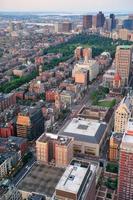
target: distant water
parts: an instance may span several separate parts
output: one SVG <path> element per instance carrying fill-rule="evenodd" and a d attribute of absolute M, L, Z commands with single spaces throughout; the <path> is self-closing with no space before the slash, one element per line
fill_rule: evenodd
<path fill-rule="evenodd" d="M 57 16 L 70 16 L 79 15 L 90 14 L 94 15 L 98 13 L 99 12 L 8 12 L 8 11 L 6 12 L 0 11 L 0 15 L 5 15 L 14 16 L 12 15 L 18 16 L 16 15 L 20 16 L 21 14 L 21 16 L 25 15 L 23 16 L 29 15 L 44 16 L 56 15 Z M 104 11 L 102 12 L 106 15 L 104 16 L 108 16 L 110 13 L 114 13 L 117 16 L 125 16 L 131 14 L 133 14 L 133 10 L 131 13 L 131 11 L 127 12 L 128 11 L 123 12 L 125 11 L 121 12 L 112 12 L 114 11 L 110 12 L 112 11 L 108 12 L 104 12 Z"/>

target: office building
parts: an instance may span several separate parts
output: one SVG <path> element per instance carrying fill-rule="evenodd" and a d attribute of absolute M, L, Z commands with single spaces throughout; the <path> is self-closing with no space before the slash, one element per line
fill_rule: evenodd
<path fill-rule="evenodd" d="M 33 107 L 24 107 L 20 113 L 18 114 L 17 121 L 17 136 L 27 138 L 30 140 L 34 139 L 40 136 L 44 131 L 44 120 L 41 108 L 39 107 L 41 106 L 35 106 Z"/>
<path fill-rule="evenodd" d="M 123 26 L 124 28 L 129 30 L 133 30 L 133 19 L 127 19 L 123 21 Z"/>
<path fill-rule="evenodd" d="M 97 15 L 96 15 L 92 17 L 92 26 L 93 28 L 97 28 Z"/>
<path fill-rule="evenodd" d="M 115 162 L 116 162 L 120 159 L 119 158 L 120 147 L 123 135 L 122 133 L 117 133 L 113 132 L 110 138 L 109 143 L 109 153 L 108 157 L 110 161 Z"/>
<path fill-rule="evenodd" d="M 83 18 L 83 29 L 86 30 L 90 28 L 92 28 L 92 15 L 84 15 Z"/>
<path fill-rule="evenodd" d="M 89 73 L 88 75 L 89 71 L 85 69 L 80 69 L 80 70 L 75 72 L 75 83 L 79 84 L 88 85 L 89 81 Z"/>
<path fill-rule="evenodd" d="M 41 135 L 36 142 L 36 154 L 38 163 L 41 163 L 46 164 L 50 163 L 59 167 L 64 167 L 68 165 L 72 159 L 73 157 L 73 139 L 68 137 L 60 136 L 54 134 L 46 133 L 45 135 L 45 133 Z"/>
<path fill-rule="evenodd" d="M 104 25 L 105 19 L 104 14 L 100 11 L 97 15 L 97 27 L 103 27 Z"/>
<path fill-rule="evenodd" d="M 70 33 L 72 30 L 72 23 L 70 22 L 60 22 L 56 24 L 55 25 L 55 32 L 60 33 Z"/>
<path fill-rule="evenodd" d="M 127 131 L 127 126 L 128 120 L 132 115 L 132 103 L 131 101 L 132 97 L 128 96 L 124 98 L 120 103 L 115 111 L 114 124 L 114 131 L 117 133 L 125 133 L 126 129 Z"/>
<path fill-rule="evenodd" d="M 108 19 L 105 19 L 104 26 L 104 30 L 107 31 L 111 32 L 112 28 L 112 21 L 109 17 Z"/>
<path fill-rule="evenodd" d="M 122 200 L 133 199 L 133 164 L 133 119 L 129 119 L 127 130 L 123 137 L 122 142 L 120 148 L 120 153 L 119 168 L 119 172 L 118 189 L 118 200 Z"/>
<path fill-rule="evenodd" d="M 79 60 L 83 58 L 83 47 L 80 46 L 76 48 L 74 54 L 75 52 L 75 56 L 76 60 Z"/>
<path fill-rule="evenodd" d="M 75 200 L 81 200 L 79 199 L 86 200 L 93 200 L 95 199 L 96 179 L 96 169 L 95 165 L 83 161 L 73 160 L 64 173 L 58 183 L 55 190 L 55 199 L 62 200 L 68 199 Z"/>
<path fill-rule="evenodd" d="M 127 29 L 123 28 L 121 28 L 120 30 L 119 28 L 118 34 L 118 38 L 124 40 L 128 40 L 129 38 L 129 31 Z"/>
<path fill-rule="evenodd" d="M 108 125 L 104 122 L 99 122 L 98 120 L 90 119 L 86 119 L 78 117 L 79 118 L 74 118 L 68 121 L 63 129 L 59 131 L 59 135 L 61 135 L 74 138 L 73 146 L 74 152 L 75 155 L 82 154 L 98 156 L 100 155 L 105 139 L 107 136 L 109 130 Z"/>
<path fill-rule="evenodd" d="M 126 45 L 122 45 L 124 46 L 118 46 L 116 50 L 115 60 L 116 64 L 116 70 L 119 74 L 121 78 L 122 87 L 123 86 L 128 85 L 130 70 L 132 62 L 132 53 L 133 49 L 132 46 Z"/>
<path fill-rule="evenodd" d="M 114 14 L 110 14 L 111 24 L 111 31 L 116 28 L 116 22 L 115 15 Z"/>
<path fill-rule="evenodd" d="M 81 69 L 89 71 L 88 72 L 88 77 L 89 75 L 88 79 L 90 82 L 94 79 L 96 78 L 99 73 L 99 65 L 96 60 L 91 60 L 93 59 L 89 60 L 86 60 L 87 57 L 85 57 L 85 61 L 84 62 L 82 61 L 78 63 L 75 65 L 73 70 L 72 71 L 72 77 L 75 78 L 76 71 L 77 72 L 81 70 Z"/>
<path fill-rule="evenodd" d="M 92 48 L 83 48 L 83 59 L 87 61 L 92 59 Z"/>

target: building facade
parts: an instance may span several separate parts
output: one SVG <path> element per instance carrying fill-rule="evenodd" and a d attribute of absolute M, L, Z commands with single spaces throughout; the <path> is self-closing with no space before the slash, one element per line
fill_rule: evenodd
<path fill-rule="evenodd" d="M 36 151 L 37 161 L 40 163 L 46 164 L 50 164 L 54 165 L 58 167 L 65 167 L 69 164 L 73 157 L 73 139 L 71 138 L 66 137 L 62 136 L 58 136 L 53 134 L 47 133 L 45 135 L 45 133 L 41 135 L 36 142 Z"/>
<path fill-rule="evenodd" d="M 124 134 L 120 148 L 120 152 L 119 169 L 119 173 L 118 190 L 118 200 L 122 200 L 133 199 L 133 175 L 132 177 L 133 171 L 133 136 L 133 119 L 129 119 L 128 123 L 128 127 L 126 133 Z"/>
<path fill-rule="evenodd" d="M 115 111 L 114 124 L 114 131 L 117 133 L 125 133 L 125 132 L 127 128 L 128 119 L 132 116 L 132 107 L 131 98 L 132 97 L 128 96 L 124 98 L 120 103 Z"/>
<path fill-rule="evenodd" d="M 115 63 L 116 61 L 116 70 L 119 74 L 122 80 L 122 86 L 127 85 L 128 85 L 129 77 L 130 70 L 131 66 L 132 56 L 132 48 L 133 50 L 132 46 L 128 46 L 124 45 L 126 46 L 122 45 L 124 46 L 118 46 L 116 50 Z"/>

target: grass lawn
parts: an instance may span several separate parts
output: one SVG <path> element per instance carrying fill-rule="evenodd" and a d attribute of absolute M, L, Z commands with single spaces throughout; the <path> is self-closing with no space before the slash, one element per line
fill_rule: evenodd
<path fill-rule="evenodd" d="M 111 108 L 116 104 L 116 100 L 114 99 L 110 101 L 109 100 L 101 101 L 99 101 L 97 105 L 102 107 L 106 107 Z"/>

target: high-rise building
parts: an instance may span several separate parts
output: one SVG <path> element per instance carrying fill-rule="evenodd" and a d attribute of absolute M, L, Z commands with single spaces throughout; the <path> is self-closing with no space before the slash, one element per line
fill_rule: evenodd
<path fill-rule="evenodd" d="M 111 26 L 112 28 L 112 22 L 110 18 L 108 18 L 107 20 L 106 18 L 104 25 L 104 29 L 107 31 L 111 31 L 112 30 Z"/>
<path fill-rule="evenodd" d="M 36 148 L 37 162 L 45 164 L 52 163 L 59 167 L 65 167 L 69 164 L 73 157 L 73 139 L 68 137 L 60 136 L 53 134 L 49 133 L 45 133 L 41 135 L 36 142 Z"/>
<path fill-rule="evenodd" d="M 110 138 L 109 145 L 109 155 L 108 156 L 110 161 L 114 162 L 118 161 L 119 157 L 119 153 L 120 145 L 122 140 L 123 134 L 113 132 Z"/>
<path fill-rule="evenodd" d="M 84 48 L 83 51 L 83 55 L 84 61 L 85 59 L 88 63 L 88 60 L 92 59 L 92 48 Z"/>
<path fill-rule="evenodd" d="M 111 24 L 111 30 L 115 29 L 116 27 L 116 22 L 115 15 L 114 14 L 110 14 Z"/>
<path fill-rule="evenodd" d="M 118 200 L 124 200 L 133 199 L 133 118 L 131 119 L 129 119 L 128 126 L 126 133 L 124 134 L 120 148 L 119 169 L 119 173 L 118 190 Z"/>
<path fill-rule="evenodd" d="M 100 11 L 97 15 L 97 27 L 103 27 L 105 20 L 104 14 Z"/>
<path fill-rule="evenodd" d="M 60 22 L 56 24 L 55 25 L 55 32 L 60 33 L 61 32 L 68 33 L 72 31 L 72 23 L 70 22 Z"/>
<path fill-rule="evenodd" d="M 97 28 L 97 15 L 96 15 L 92 17 L 92 26 L 93 28 Z"/>
<path fill-rule="evenodd" d="M 121 45 L 123 46 L 118 46 L 116 50 L 115 60 L 116 64 L 116 70 L 119 74 L 122 80 L 121 79 L 122 85 L 123 86 L 128 85 L 128 84 L 130 69 L 132 62 L 132 55 L 133 47 L 129 45 Z"/>
<path fill-rule="evenodd" d="M 79 59 L 83 58 L 83 47 L 80 46 L 76 48 L 74 54 L 75 52 L 75 57 L 77 60 L 81 60 Z"/>
<path fill-rule="evenodd" d="M 132 115 L 132 105 L 131 98 L 132 97 L 128 96 L 124 98 L 120 103 L 118 107 L 115 111 L 114 127 L 114 131 L 117 133 L 125 133 L 126 129 L 127 129 L 127 125 L 129 117 L 133 116 Z"/>
<path fill-rule="evenodd" d="M 55 195 L 56 199 L 61 200 L 69 199 L 74 200 L 81 200 L 79 199 L 86 200 L 94 200 L 95 198 L 96 180 L 96 166 L 90 163 L 88 163 L 84 161 L 73 160 L 64 173 L 61 178 L 56 187 L 55 191 Z"/>
<path fill-rule="evenodd" d="M 124 28 L 129 30 L 133 30 L 133 19 L 127 19 L 123 21 L 123 26 Z"/>
<path fill-rule="evenodd" d="M 83 18 L 83 29 L 85 30 L 91 28 L 92 28 L 92 15 L 84 15 Z"/>
<path fill-rule="evenodd" d="M 119 29 L 118 33 L 118 37 L 123 40 L 128 40 L 129 38 L 129 31 L 127 30 L 128 29 L 123 28 Z"/>
<path fill-rule="evenodd" d="M 18 115 L 17 120 L 17 136 L 22 137 L 28 138 L 30 140 L 34 139 L 40 136 L 44 131 L 44 118 L 40 106 L 36 106 L 32 107 L 27 107 L 22 110 Z"/>

